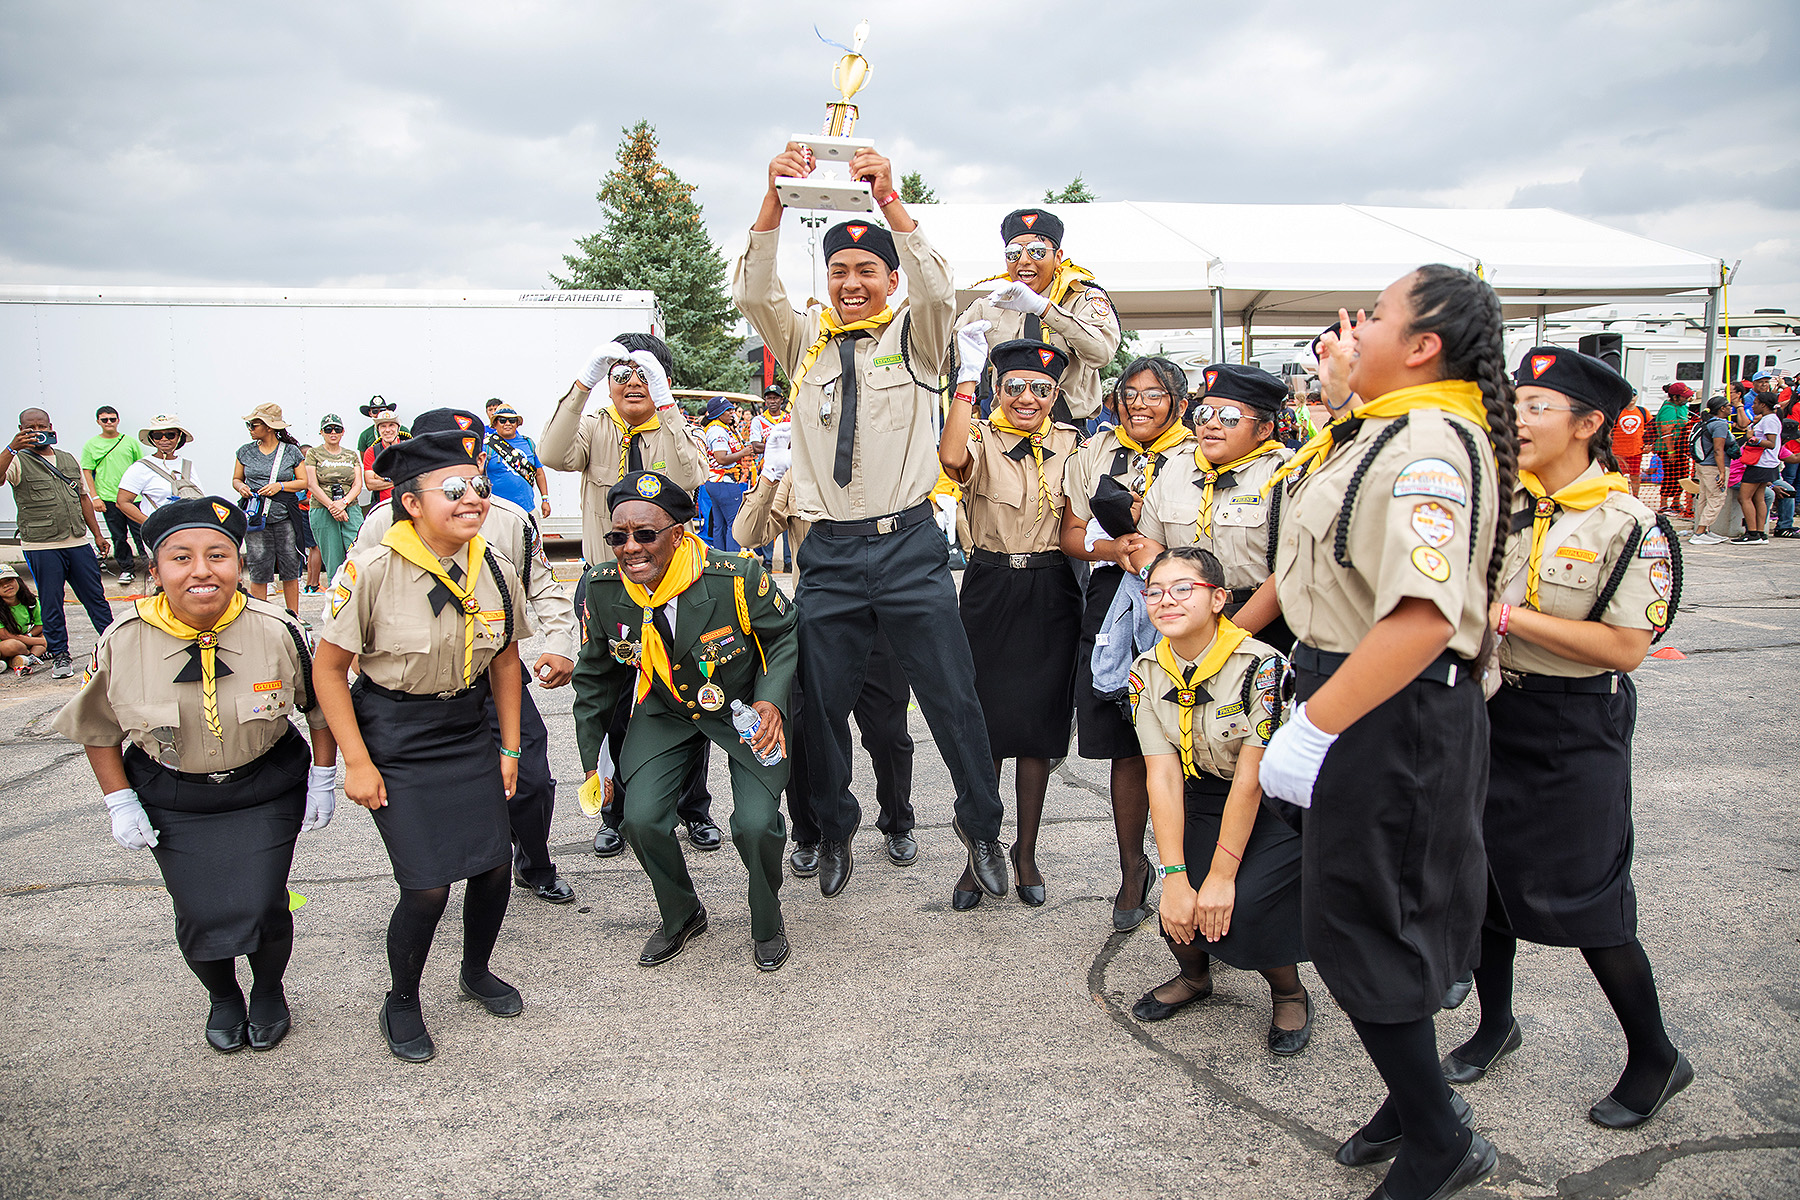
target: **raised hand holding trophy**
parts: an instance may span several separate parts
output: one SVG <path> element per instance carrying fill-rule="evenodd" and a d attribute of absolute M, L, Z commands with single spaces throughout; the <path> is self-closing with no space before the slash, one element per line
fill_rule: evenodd
<path fill-rule="evenodd" d="M 859 180 L 842 181 L 830 175 L 819 177 L 817 170 L 826 164 L 848 164 L 859 150 L 874 148 L 873 140 L 851 137 L 859 111 L 850 99 L 867 84 L 873 69 L 860 51 L 867 37 L 869 22 L 865 19 L 856 26 L 851 46 L 834 66 L 833 83 L 843 100 L 829 102 L 823 131 L 820 135 L 794 134 L 791 141 L 805 147 L 816 167 L 808 177 L 780 176 L 774 182 L 784 207 L 873 213 L 877 207 L 869 184 Z"/>

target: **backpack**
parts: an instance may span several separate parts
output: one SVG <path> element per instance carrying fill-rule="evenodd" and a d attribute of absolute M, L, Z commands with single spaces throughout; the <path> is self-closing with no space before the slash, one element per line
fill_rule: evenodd
<path fill-rule="evenodd" d="M 172 473 L 165 469 L 153 458 L 148 457 L 140 460 L 171 484 L 176 499 L 184 500 L 204 498 L 204 492 L 197 483 L 193 480 L 189 460 L 182 459 L 177 473 Z"/>
<path fill-rule="evenodd" d="M 1703 417 L 1689 436 L 1689 448 L 1691 457 L 1696 463 L 1705 464 L 1713 461 L 1712 448 L 1712 437 L 1706 433 L 1711 422 L 1724 418 Z M 1728 435 L 1725 451 L 1728 462 L 1738 457 L 1745 443 L 1733 435 Z"/>

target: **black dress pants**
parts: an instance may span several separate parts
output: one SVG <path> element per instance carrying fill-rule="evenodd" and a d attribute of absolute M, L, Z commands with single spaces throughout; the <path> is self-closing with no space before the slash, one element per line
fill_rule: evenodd
<path fill-rule="evenodd" d="M 516 791 L 508 802 L 514 868 L 526 881 L 535 885 L 551 883 L 557 874 L 550 856 L 547 840 L 553 816 L 556 783 L 547 758 L 547 729 L 527 684 L 520 690 L 520 750 Z M 497 745 L 501 744 L 497 709 L 491 694 L 486 703 L 487 723 Z"/>
<path fill-rule="evenodd" d="M 884 834 L 908 834 L 916 825 L 911 795 L 914 744 L 906 724 L 910 693 L 902 667 L 885 637 L 877 634 L 865 674 L 863 686 L 852 712 L 861 736 L 861 743 L 873 762 L 878 808 L 877 828 Z M 803 715 L 787 724 L 788 751 L 793 763 L 786 796 L 795 842 L 816 844 L 822 837 L 812 801 Z M 799 679 L 795 681 L 791 713 L 802 714 L 808 701 Z"/>
<path fill-rule="evenodd" d="M 707 738 L 700 738 L 694 746 L 677 804 L 677 818 L 684 822 L 702 821 L 709 824 L 714 823 L 710 813 L 711 796 L 707 782 L 712 744 Z M 625 735 L 633 709 L 633 689 L 628 689 L 615 710 L 608 736 L 608 746 L 614 764 L 613 783 L 613 798 L 602 806 L 602 820 L 610 829 L 619 830 L 624 819 L 625 784 L 619 770 Z"/>

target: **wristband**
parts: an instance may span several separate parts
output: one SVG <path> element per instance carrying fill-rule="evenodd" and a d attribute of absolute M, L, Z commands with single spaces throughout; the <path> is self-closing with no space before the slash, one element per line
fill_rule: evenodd
<path fill-rule="evenodd" d="M 1159 879 L 1166 879 L 1169 875 L 1187 872 L 1187 866 L 1184 864 L 1177 864 L 1165 867 L 1159 864 L 1156 868 L 1156 872 Z"/>
<path fill-rule="evenodd" d="M 1217 847 L 1229 855 L 1241 864 L 1242 860 L 1241 855 L 1233 852 L 1220 841 L 1215 843 Z"/>
<path fill-rule="evenodd" d="M 520 759 L 522 753 L 518 750 L 512 750 L 502 747 L 499 752 L 505 756 L 515 760 Z"/>
<path fill-rule="evenodd" d="M 883 208 L 899 200 L 899 195 L 897 191 L 891 191 L 885 197 L 879 198 L 876 202 L 879 208 Z"/>
<path fill-rule="evenodd" d="M 1496 630 L 1497 636 L 1505 636 L 1509 627 L 1511 604 L 1502 603 L 1500 607 L 1500 612 Z"/>

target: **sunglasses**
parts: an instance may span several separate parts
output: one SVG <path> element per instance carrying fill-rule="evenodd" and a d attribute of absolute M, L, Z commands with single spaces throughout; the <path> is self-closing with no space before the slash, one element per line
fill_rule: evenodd
<path fill-rule="evenodd" d="M 1054 248 L 1043 242 L 1035 242 L 1022 246 L 1008 246 L 1004 251 L 1004 258 L 1007 263 L 1017 263 L 1023 257 L 1028 256 L 1034 261 L 1042 261 L 1048 258 L 1054 252 Z"/>
<path fill-rule="evenodd" d="M 1153 605 L 1161 601 L 1166 595 L 1178 603 L 1185 603 L 1191 599 L 1196 589 L 1211 589 L 1219 586 L 1193 581 L 1180 581 L 1170 585 L 1152 585 L 1144 589 L 1143 597 L 1147 605 Z"/>
<path fill-rule="evenodd" d="M 653 544 L 663 533 L 681 526 L 680 521 L 655 530 L 637 528 L 628 532 L 620 531 L 610 531 L 604 535 L 605 542 L 612 547 L 622 547 L 632 541 L 641 546 Z"/>
<path fill-rule="evenodd" d="M 623 386 L 635 378 L 641 382 L 648 383 L 648 378 L 643 367 L 637 364 L 625 363 L 620 363 L 613 366 L 608 373 L 608 377 L 613 384 Z"/>
<path fill-rule="evenodd" d="M 115 417 L 101 417 L 97 419 L 99 424 L 118 424 L 119 418 Z"/>
<path fill-rule="evenodd" d="M 149 439 L 154 440 L 177 439 L 181 436 L 180 431 L 171 429 L 169 430 L 154 430 L 149 432 Z"/>
<path fill-rule="evenodd" d="M 513 417 L 499 417 L 494 420 L 494 424 L 497 426 L 501 424 L 508 424 L 517 425 L 521 423 L 521 418 Z"/>
<path fill-rule="evenodd" d="M 1168 399 L 1171 394 L 1165 389 L 1153 389 L 1141 390 L 1127 387 L 1120 390 L 1117 398 L 1122 402 L 1128 404 L 1140 402 L 1147 405 L 1157 405 Z"/>
<path fill-rule="evenodd" d="M 1216 406 L 1203 404 L 1194 409 L 1194 421 L 1196 428 L 1203 426 L 1216 417 L 1223 428 L 1232 430 L 1248 415 L 1235 405 Z"/>
<path fill-rule="evenodd" d="M 321 427 L 321 433 L 344 433 L 344 427 L 343 425 L 330 424 Z"/>
<path fill-rule="evenodd" d="M 485 499 L 491 495 L 491 486 L 485 476 L 478 475 L 471 477 L 453 477 L 439 486 L 422 488 L 421 491 L 441 491 L 448 501 L 455 502 L 462 500 L 466 493 L 472 490 L 477 497 Z"/>
<path fill-rule="evenodd" d="M 1002 389 L 1007 396 L 1015 399 L 1023 395 L 1028 389 L 1037 399 L 1048 400 L 1054 394 L 1057 385 L 1047 380 L 1038 380 L 1028 381 L 1017 379 L 1007 379 L 1002 384 Z"/>

